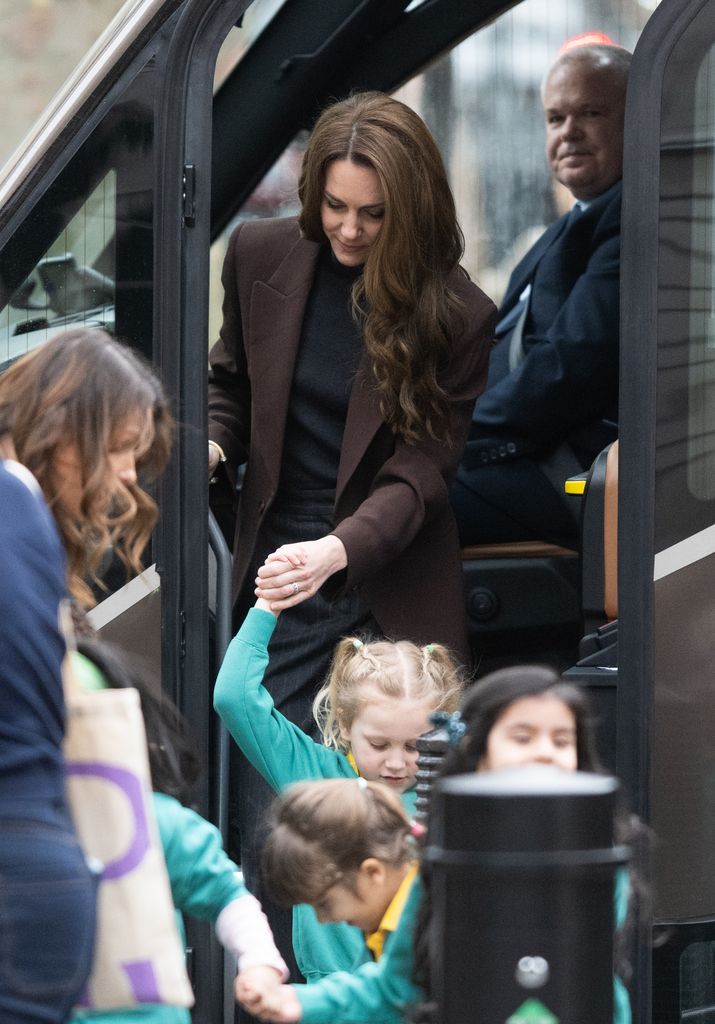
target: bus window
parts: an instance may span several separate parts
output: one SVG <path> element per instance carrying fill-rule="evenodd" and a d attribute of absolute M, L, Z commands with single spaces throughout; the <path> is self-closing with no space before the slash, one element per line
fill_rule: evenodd
<path fill-rule="evenodd" d="M 116 171 L 110 170 L 44 253 L 31 272 L 13 294 L 0 315 L 0 369 L 54 334 L 79 324 L 102 327 L 114 333 L 115 271 Z"/>
<path fill-rule="evenodd" d="M 715 880 L 709 867 L 715 836 L 715 809 L 710 798 L 715 770 L 712 741 L 713 691 L 710 677 L 712 608 L 710 603 L 715 513 L 715 489 L 708 477 L 715 466 L 715 420 L 709 406 L 715 398 L 715 359 L 713 353 L 713 213 L 715 209 L 715 116 L 711 97 L 715 74 L 712 7 L 705 4 L 679 36 L 665 67 L 661 106 L 657 273 L 658 277 L 656 338 L 643 338 L 644 344 L 657 345 L 654 536 L 655 618 L 654 703 L 651 762 L 651 821 L 658 837 L 655 854 L 656 917 L 667 921 L 710 917 L 715 898 Z"/>
<path fill-rule="evenodd" d="M 471 36 L 396 94 L 416 109 L 434 132 L 447 164 L 466 244 L 464 264 L 470 275 L 499 304 L 512 269 L 550 222 L 570 208 L 571 195 L 552 180 L 544 154 L 544 127 L 540 91 L 543 78 L 565 40 L 596 29 L 631 51 L 650 11 L 634 0 L 616 6 L 603 0 L 579 3 L 568 0 L 524 0 Z"/>
<path fill-rule="evenodd" d="M 101 326 L 141 349 L 150 359 L 152 354 L 153 272 L 154 101 L 153 74 L 142 72 L 113 106 L 29 212 L 23 231 L 13 235 L 0 254 L 0 364 L 4 365 L 61 330 L 80 324 Z"/>
<path fill-rule="evenodd" d="M 672 75 L 683 73 L 682 85 L 670 95 L 664 111 L 661 133 L 661 194 L 659 282 L 659 387 L 656 464 L 658 499 L 656 506 L 657 550 L 661 551 L 708 527 L 713 521 L 715 494 L 715 150 L 715 108 L 712 101 L 715 84 L 715 56 L 711 48 L 696 60 L 692 51 L 681 46 L 671 57 Z"/>

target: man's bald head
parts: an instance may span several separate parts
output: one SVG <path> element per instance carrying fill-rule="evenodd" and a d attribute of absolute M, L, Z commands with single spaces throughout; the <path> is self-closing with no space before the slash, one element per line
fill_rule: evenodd
<path fill-rule="evenodd" d="M 624 107 L 631 53 L 619 47 L 597 44 L 577 47 L 563 53 L 551 67 L 545 79 L 542 92 L 547 128 L 546 153 L 554 175 L 577 199 L 591 200 L 609 189 L 622 175 Z"/>
<path fill-rule="evenodd" d="M 598 43 L 574 46 L 566 50 L 556 59 L 547 72 L 542 84 L 542 99 L 549 79 L 561 68 L 567 66 L 586 68 L 598 73 L 604 73 L 619 83 L 624 98 L 632 59 L 632 54 L 627 50 L 618 46 Z"/>

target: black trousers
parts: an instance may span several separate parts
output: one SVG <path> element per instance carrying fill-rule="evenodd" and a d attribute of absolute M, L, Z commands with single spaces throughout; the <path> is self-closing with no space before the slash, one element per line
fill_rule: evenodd
<path fill-rule="evenodd" d="M 269 646 L 269 663 L 264 682 L 280 713 L 319 740 L 312 717 L 313 698 L 327 676 L 335 645 L 341 637 L 355 633 L 363 637 L 381 635 L 377 625 L 357 592 L 330 604 L 320 594 L 281 614 Z M 292 981 L 301 981 L 292 946 L 292 912 L 273 903 L 263 887 L 260 870 L 260 857 L 267 829 L 267 812 L 275 793 L 234 745 L 232 749 L 230 787 L 230 855 L 240 862 L 248 888 L 263 904 L 278 946 L 290 969 Z M 257 541 L 252 569 L 239 604 L 240 621 L 253 603 L 254 578 L 265 557 L 282 544 L 317 539 L 329 533 L 334 527 L 332 504 L 324 501 L 284 503 L 267 516 Z"/>
<path fill-rule="evenodd" d="M 528 540 L 540 540 L 574 547 L 578 540 L 578 523 L 536 461 L 525 458 L 467 470 L 462 465 L 450 490 L 450 501 L 456 516 L 461 546 Z"/>

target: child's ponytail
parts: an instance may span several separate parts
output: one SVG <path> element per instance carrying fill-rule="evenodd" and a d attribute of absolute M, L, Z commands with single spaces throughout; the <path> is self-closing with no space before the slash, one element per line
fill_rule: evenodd
<path fill-rule="evenodd" d="M 357 657 L 364 658 L 368 647 L 359 637 L 344 637 L 338 643 L 335 649 L 327 680 L 315 696 L 313 703 L 313 715 L 321 734 L 324 745 L 333 749 L 342 749 L 345 745 L 341 743 L 339 715 L 344 715 L 346 701 L 349 709 L 351 705 L 350 694 L 352 687 L 344 685 L 350 677 L 348 667 Z"/>
<path fill-rule="evenodd" d="M 433 699 L 433 710 L 453 711 L 457 708 L 463 686 L 463 678 L 448 649 L 441 644 L 431 643 L 420 647 L 409 641 L 364 641 L 357 637 L 347 637 L 340 640 L 335 651 L 327 680 L 314 699 L 313 714 L 325 745 L 336 750 L 346 750 L 348 745 L 341 737 L 341 724 L 350 727 L 366 697 L 365 687 L 370 686 L 380 695 L 390 698 L 408 698 L 420 702 Z"/>
<path fill-rule="evenodd" d="M 438 643 L 428 643 L 421 648 L 422 658 L 422 676 L 441 697 L 439 705 L 435 710 L 454 711 L 458 706 L 463 686 L 463 678 L 456 668 L 454 660 L 448 648 Z"/>

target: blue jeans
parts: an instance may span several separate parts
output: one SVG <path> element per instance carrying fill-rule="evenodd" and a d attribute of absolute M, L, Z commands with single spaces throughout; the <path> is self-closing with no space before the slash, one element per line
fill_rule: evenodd
<path fill-rule="evenodd" d="M 62 1024 L 68 1017 L 86 981 L 91 966 L 95 920 L 96 877 L 89 870 L 77 841 L 70 829 L 35 820 L 0 818 L 0 1024 Z"/>

